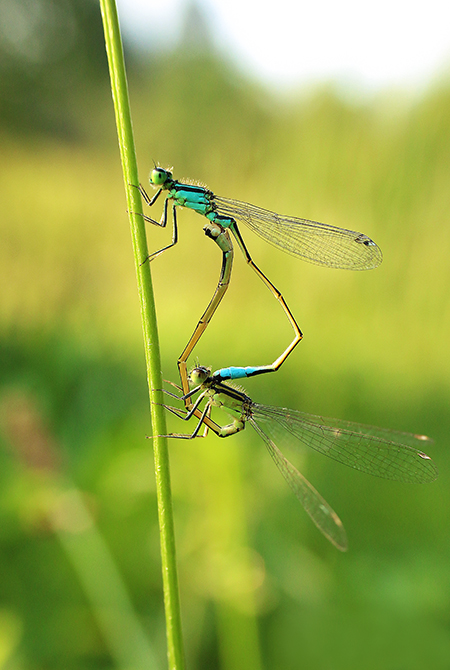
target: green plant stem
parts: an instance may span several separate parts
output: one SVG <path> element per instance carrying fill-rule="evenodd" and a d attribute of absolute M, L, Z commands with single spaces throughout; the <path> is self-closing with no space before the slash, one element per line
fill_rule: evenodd
<path fill-rule="evenodd" d="M 156 317 L 150 269 L 150 263 L 140 264 L 148 256 L 144 221 L 142 217 L 142 206 L 139 191 L 130 184 L 139 185 L 138 176 L 122 44 L 115 0 L 100 0 L 118 136 L 129 214 L 141 311 L 150 400 L 156 479 L 161 549 L 163 582 L 169 666 L 170 670 L 183 670 L 184 665 L 174 531 L 167 438 L 158 437 L 167 433 L 161 388 L 162 384 L 159 346 Z"/>

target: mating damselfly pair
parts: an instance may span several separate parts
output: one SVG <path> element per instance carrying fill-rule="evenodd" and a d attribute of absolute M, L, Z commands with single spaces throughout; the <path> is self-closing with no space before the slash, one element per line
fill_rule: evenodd
<path fill-rule="evenodd" d="M 339 550 L 347 549 L 346 534 L 339 517 L 308 481 L 282 454 L 275 442 L 288 436 L 294 445 L 299 441 L 321 453 L 362 472 L 394 480 L 416 483 L 433 481 L 438 476 L 434 462 L 417 446 L 429 441 L 427 437 L 372 427 L 345 421 L 327 419 L 291 410 L 256 404 L 242 390 L 224 382 L 276 371 L 302 338 L 302 333 L 282 295 L 251 258 L 238 227 L 238 222 L 242 222 L 267 241 L 291 254 L 313 263 L 333 268 L 359 270 L 376 268 L 382 262 L 382 254 L 376 243 L 364 234 L 304 219 L 283 216 L 249 204 L 217 196 L 205 187 L 172 179 L 171 171 L 155 166 L 150 175 L 150 183 L 159 189 L 151 199 L 140 185 L 140 191 L 146 203 L 151 207 L 163 191 L 167 191 L 162 217 L 159 222 L 144 215 L 146 221 L 162 227 L 167 226 L 169 205 L 172 200 L 173 235 L 171 243 L 148 256 L 143 262 L 153 259 L 176 244 L 178 240 L 177 207 L 187 207 L 207 218 L 204 233 L 217 244 L 222 252 L 222 268 L 215 292 L 178 361 L 181 384 L 179 398 L 184 401 L 184 410 L 166 406 L 172 413 L 185 420 L 197 417 L 197 426 L 191 434 L 172 433 L 170 437 L 188 439 L 204 436 L 210 427 L 220 438 L 241 432 L 249 422 L 263 440 L 276 465 L 318 528 Z M 282 354 L 270 365 L 222 368 L 211 375 L 210 369 L 198 365 L 187 375 L 187 360 L 207 328 L 229 285 L 233 260 L 233 246 L 230 232 L 243 254 L 245 259 L 279 302 L 294 330 L 294 339 Z M 223 409 L 234 418 L 230 424 L 221 427 L 210 416 L 215 406 Z"/>
<path fill-rule="evenodd" d="M 315 264 L 339 269 L 364 270 L 376 268 L 382 262 L 382 253 L 378 246 L 365 234 L 309 220 L 283 216 L 247 203 L 218 196 L 205 187 L 173 179 L 171 171 L 155 166 L 150 175 L 150 183 L 159 189 L 151 199 L 140 184 L 139 189 L 147 205 L 153 206 L 163 191 L 167 192 L 162 216 L 159 222 L 147 216 L 143 218 L 154 225 L 164 227 L 168 224 L 169 203 L 172 202 L 173 235 L 171 243 L 148 256 L 143 262 L 155 258 L 178 242 L 177 207 L 188 208 L 205 217 L 208 221 L 203 228 L 205 235 L 214 241 L 222 251 L 222 268 L 215 292 L 178 361 L 178 365 L 183 392 L 188 394 L 187 360 L 203 334 L 224 296 L 230 282 L 234 253 L 230 233 L 241 250 L 247 263 L 256 273 L 279 302 L 294 330 L 294 338 L 287 348 L 272 364 L 254 367 L 252 374 L 261 374 L 277 370 L 304 336 L 280 292 L 254 262 L 246 246 L 237 223 L 242 222 L 268 242 L 290 254 Z"/>

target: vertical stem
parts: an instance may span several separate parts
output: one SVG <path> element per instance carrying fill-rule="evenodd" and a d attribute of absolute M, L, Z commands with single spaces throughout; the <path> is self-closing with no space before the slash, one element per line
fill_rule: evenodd
<path fill-rule="evenodd" d="M 115 0 L 100 0 L 118 136 L 126 192 L 140 303 L 150 400 L 155 466 L 160 536 L 169 666 L 170 670 L 183 670 L 184 666 L 174 531 L 167 438 L 158 437 L 167 433 L 161 388 L 162 384 L 159 346 L 156 317 L 150 269 L 150 263 L 140 264 L 148 256 L 144 222 L 143 217 L 135 214 L 143 213 L 139 191 L 129 184 L 139 184 L 122 44 Z"/>

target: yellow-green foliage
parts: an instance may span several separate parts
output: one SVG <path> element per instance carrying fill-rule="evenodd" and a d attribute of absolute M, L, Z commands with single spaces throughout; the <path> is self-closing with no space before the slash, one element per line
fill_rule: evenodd
<path fill-rule="evenodd" d="M 242 92 L 223 81 L 215 89 L 208 84 L 214 78 L 205 64 L 196 81 L 182 90 L 168 65 L 149 92 L 155 96 L 150 114 L 145 91 L 132 87 L 138 152 L 144 185 L 153 160 L 173 168 L 175 177 L 196 179 L 223 195 L 243 199 L 282 213 L 302 216 L 365 232 L 376 240 L 384 252 L 384 263 L 375 272 L 351 273 L 310 266 L 273 249 L 241 227 L 254 259 L 282 291 L 306 336 L 277 377 L 269 379 L 271 388 L 290 380 L 315 392 L 313 375 L 355 375 L 393 401 L 399 401 L 398 392 L 419 395 L 437 384 L 446 386 L 450 371 L 447 341 L 450 314 L 448 293 L 449 275 L 449 137 L 447 109 L 450 105 L 446 89 L 428 94 L 423 100 L 406 105 L 387 99 L 352 107 L 327 90 L 290 104 L 267 100 L 263 109 L 254 92 Z M 3 145 L 1 274 L 4 288 L 0 310 L 3 329 L 15 324 L 29 328 L 65 328 L 76 336 L 97 340 L 134 358 L 140 335 L 120 173 L 114 152 L 39 142 L 30 147 L 8 142 Z M 220 253 L 202 233 L 203 219 L 193 213 L 181 211 L 179 245 L 153 264 L 166 375 L 174 377 L 175 361 L 213 291 L 220 269 Z M 195 355 L 214 367 L 267 363 L 278 355 L 292 335 L 279 307 L 244 264 L 237 249 L 232 286 Z M 148 226 L 149 249 L 155 249 L 166 243 L 172 233 Z M 204 113 L 208 95 L 214 110 Z M 160 217 L 159 203 L 150 214 Z"/>
<path fill-rule="evenodd" d="M 438 442 L 431 452 L 442 471 L 441 484 L 411 488 L 370 479 L 313 456 L 295 460 L 339 513 L 349 530 L 351 554 L 339 557 L 306 518 L 250 428 L 234 439 L 171 443 L 182 603 L 190 667 L 206 667 L 259 668 L 255 612 L 261 617 L 264 667 L 442 669 L 448 668 L 448 532 L 445 516 L 449 501 L 445 482 L 449 397 L 450 97 L 447 87 L 430 91 L 419 100 L 406 102 L 393 95 L 366 102 L 348 104 L 327 87 L 298 99 L 279 101 L 242 81 L 206 56 L 191 60 L 173 56 L 131 82 L 131 98 L 142 181 L 145 185 L 154 160 L 173 169 L 175 177 L 204 181 L 213 191 L 284 213 L 317 220 L 367 233 L 382 247 L 385 262 L 374 272 L 352 273 L 311 266 L 283 254 L 241 228 L 255 261 L 283 293 L 304 333 L 304 339 L 278 373 L 249 381 L 244 387 L 255 400 L 417 432 L 431 432 Z M 68 450 L 72 476 L 96 498 L 99 521 L 156 644 L 163 648 L 161 631 L 157 536 L 154 523 L 148 548 L 149 515 L 154 507 L 148 425 L 139 314 L 118 152 L 109 141 L 113 122 L 107 99 L 84 119 L 88 143 L 73 145 L 41 139 L 26 143 L 4 137 L 2 146 L 0 271 L 2 291 L 0 318 L 8 377 L 15 380 L 15 365 L 34 388 L 48 372 L 49 388 L 42 396 L 58 438 Z M 176 382 L 176 361 L 214 290 L 220 268 L 220 252 L 202 233 L 203 220 L 192 212 L 179 211 L 180 244 L 152 263 L 165 378 Z M 292 335 L 282 311 L 236 250 L 231 288 L 190 361 L 213 366 L 266 364 L 277 358 Z M 48 595 L 59 624 L 30 614 L 32 634 L 48 638 L 49 653 L 26 641 L 27 653 L 46 667 L 86 667 L 75 662 L 52 665 L 47 654 L 62 654 L 43 621 L 60 641 L 75 626 L 78 644 L 63 658 L 100 657 L 101 642 L 91 634 L 84 610 L 60 611 Z M 41 565 L 43 583 L 52 584 L 54 569 L 38 556 L 20 502 L 28 487 L 9 482 L 12 493 L 1 512 L 4 518 L 17 506 L 24 543 L 30 542 L 28 575 Z M 157 250 L 170 240 L 171 232 L 148 226 L 149 250 Z M 216 661 L 208 602 L 215 605 L 220 662 Z M 11 596 L 9 611 L 24 613 Z M 172 429 L 189 429 L 172 419 Z M 159 201 L 150 214 L 160 218 Z M 28 353 L 16 353 L 22 340 Z"/>

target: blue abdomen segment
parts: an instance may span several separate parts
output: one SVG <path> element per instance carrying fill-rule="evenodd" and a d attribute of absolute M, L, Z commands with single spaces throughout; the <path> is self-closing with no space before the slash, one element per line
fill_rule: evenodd
<path fill-rule="evenodd" d="M 265 366 L 260 366 L 254 367 L 248 366 L 246 367 L 231 367 L 220 369 L 214 372 L 212 376 L 214 380 L 224 381 L 227 380 L 233 380 L 245 378 L 264 373 L 271 371 Z"/>

